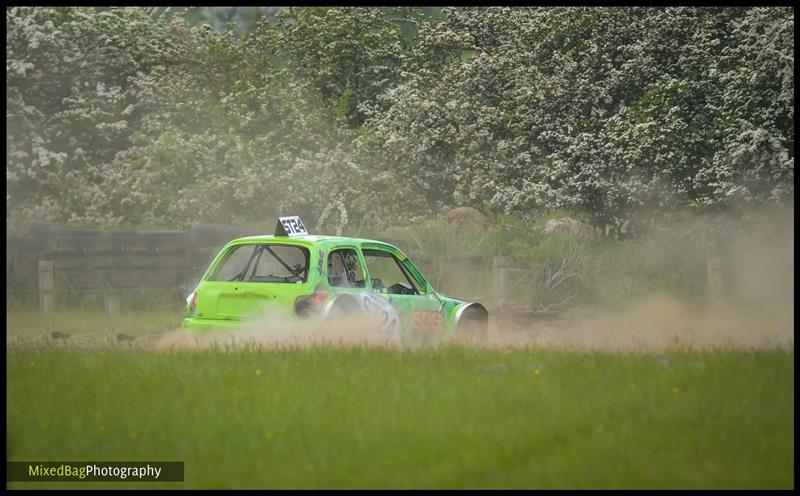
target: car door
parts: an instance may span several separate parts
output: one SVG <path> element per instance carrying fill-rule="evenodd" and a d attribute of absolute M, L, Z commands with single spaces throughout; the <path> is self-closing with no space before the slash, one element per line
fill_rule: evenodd
<path fill-rule="evenodd" d="M 367 272 L 368 289 L 390 302 L 399 315 L 406 342 L 419 343 L 431 343 L 440 339 L 443 329 L 442 304 L 426 282 L 413 274 L 408 262 L 401 252 L 379 245 L 363 245 L 362 250 Z"/>
<path fill-rule="evenodd" d="M 354 294 L 363 292 L 366 287 L 366 280 L 363 268 L 363 261 L 360 256 L 356 247 L 349 245 L 341 245 L 333 248 L 328 252 L 325 274 L 328 285 L 333 293 L 349 293 Z"/>

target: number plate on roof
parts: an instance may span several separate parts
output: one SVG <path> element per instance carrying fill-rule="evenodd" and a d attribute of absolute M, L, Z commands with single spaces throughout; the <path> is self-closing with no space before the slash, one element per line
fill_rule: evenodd
<path fill-rule="evenodd" d="M 304 225 L 298 216 L 289 216 L 287 217 L 280 217 L 276 227 L 275 236 L 287 236 L 292 237 L 309 235 Z"/>

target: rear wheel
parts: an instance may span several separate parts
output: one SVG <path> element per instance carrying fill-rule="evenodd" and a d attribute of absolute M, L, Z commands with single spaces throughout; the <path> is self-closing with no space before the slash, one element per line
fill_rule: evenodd
<path fill-rule="evenodd" d="M 362 312 L 357 300 L 349 295 L 342 295 L 335 298 L 331 303 L 331 305 L 326 315 L 326 319 L 339 319 L 352 317 Z"/>
<path fill-rule="evenodd" d="M 326 334 L 354 344 L 397 345 L 400 341 L 400 324 L 398 315 L 392 305 L 376 295 L 364 293 L 355 295 L 342 294 L 336 297 L 325 312 L 323 319 Z"/>
<path fill-rule="evenodd" d="M 357 302 L 351 295 L 343 294 L 335 297 L 330 302 L 324 312 L 318 328 L 320 333 L 319 338 L 320 343 L 336 345 L 347 345 L 360 344 L 364 341 L 363 332 L 359 325 L 360 320 L 358 316 L 361 312 Z"/>

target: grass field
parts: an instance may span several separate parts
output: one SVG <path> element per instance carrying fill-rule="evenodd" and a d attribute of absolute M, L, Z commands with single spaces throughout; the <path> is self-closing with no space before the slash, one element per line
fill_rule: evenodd
<path fill-rule="evenodd" d="M 119 344 L 111 337 L 119 331 L 139 336 L 138 342 L 176 324 L 174 314 L 108 316 L 85 313 L 42 314 L 18 311 L 7 314 L 7 455 L 9 460 L 153 460 L 185 462 L 185 483 L 7 483 L 8 487 L 345 488 L 790 488 L 794 486 L 793 350 L 676 352 L 656 354 L 583 353 L 532 348 L 474 349 L 451 347 L 419 351 L 322 347 L 303 350 L 188 350 L 156 351 L 144 345 Z M 24 337 L 31 342 L 44 342 L 52 329 L 70 329 L 73 338 L 94 333 L 109 337 L 101 347 L 57 346 L 13 347 Z"/>

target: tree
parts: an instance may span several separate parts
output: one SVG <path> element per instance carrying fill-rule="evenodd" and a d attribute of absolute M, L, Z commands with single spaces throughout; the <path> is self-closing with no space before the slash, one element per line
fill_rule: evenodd
<path fill-rule="evenodd" d="M 410 189 L 423 192 L 428 204 L 488 206 L 498 210 L 533 215 L 552 208 L 575 208 L 618 228 L 642 209 L 668 210 L 689 206 L 700 208 L 729 208 L 735 201 L 777 201 L 791 197 L 793 173 L 793 58 L 791 9 L 602 8 L 488 8 L 446 9 L 444 19 L 421 32 L 418 48 L 403 70 L 409 78 L 382 96 L 386 111 L 372 114 L 366 125 L 374 130 L 391 166 L 416 180 Z"/>
<path fill-rule="evenodd" d="M 289 8 L 279 14 L 280 52 L 292 72 L 297 78 L 308 82 L 321 94 L 325 103 L 333 109 L 338 119 L 352 127 L 362 125 L 364 118 L 363 106 L 375 107 L 379 95 L 399 82 L 401 64 L 414 46 L 416 24 L 423 21 L 423 14 L 416 8 L 336 8 L 314 7 L 310 8 Z"/>
<path fill-rule="evenodd" d="M 783 204 L 793 200 L 794 154 L 793 10 L 788 8 L 649 8 L 629 7 L 449 8 L 438 11 L 410 8 L 287 8 L 274 24 L 255 10 L 199 10 L 175 15 L 161 8 L 8 8 L 7 12 L 7 216 L 110 225 L 128 222 L 177 226 L 196 221 L 245 222 L 289 211 L 339 226 L 346 221 L 389 221 L 463 205 L 532 217 L 551 209 L 569 209 L 620 230 L 643 212 L 668 212 L 686 207 L 702 211 L 731 209 L 743 203 Z M 230 21 L 225 30 L 208 24 L 193 27 L 182 18 L 199 13 Z"/>
<path fill-rule="evenodd" d="M 239 39 L 232 28 L 221 34 L 206 28 L 193 28 L 196 44 L 193 61 L 176 65 L 151 84 L 153 91 L 147 102 L 161 110 L 148 115 L 126 162 L 130 168 L 128 188 L 135 221 L 166 225 L 181 225 L 195 221 L 230 222 L 254 222 L 273 218 L 278 213 L 296 213 L 311 221 L 325 217 L 332 226 L 347 221 L 348 212 L 363 211 L 373 196 L 365 182 L 370 175 L 355 158 L 349 131 L 335 122 L 319 95 L 309 82 L 297 80 L 278 60 L 279 37 L 264 21 L 253 32 Z M 322 214 L 330 205 L 337 205 L 336 215 Z"/>

